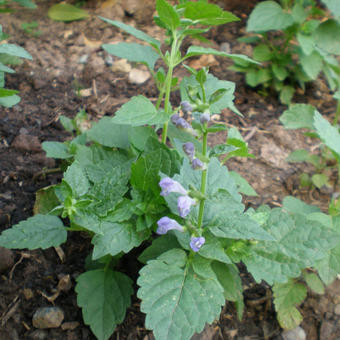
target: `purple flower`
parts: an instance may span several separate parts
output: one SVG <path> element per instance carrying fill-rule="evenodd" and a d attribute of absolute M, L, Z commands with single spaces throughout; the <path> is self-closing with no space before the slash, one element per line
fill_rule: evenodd
<path fill-rule="evenodd" d="M 175 124 L 176 124 L 176 127 L 184 129 L 190 129 L 191 127 L 189 123 L 184 119 L 180 117 L 181 118 L 178 118 Z"/>
<path fill-rule="evenodd" d="M 210 121 L 210 114 L 208 113 L 204 113 L 200 116 L 200 120 L 201 124 L 202 124 L 206 123 Z"/>
<path fill-rule="evenodd" d="M 177 205 L 179 212 L 180 216 L 183 218 L 187 216 L 189 214 L 191 206 L 196 204 L 196 201 L 190 197 L 186 195 L 187 196 L 180 196 L 178 199 Z"/>
<path fill-rule="evenodd" d="M 188 142 L 183 144 L 183 149 L 185 153 L 190 159 L 191 160 L 193 159 L 195 152 L 195 148 L 193 143 L 192 142 Z"/>
<path fill-rule="evenodd" d="M 170 230 L 177 230 L 183 232 L 184 230 L 182 226 L 175 220 L 168 218 L 170 217 L 164 216 L 166 217 L 163 217 L 157 222 L 158 226 L 156 233 L 161 235 L 165 234 Z"/>
<path fill-rule="evenodd" d="M 182 101 L 181 104 L 182 111 L 185 113 L 192 112 L 193 110 L 192 106 L 191 105 L 188 101 Z"/>
<path fill-rule="evenodd" d="M 168 177 L 164 177 L 159 183 L 159 187 L 160 186 L 162 190 L 161 194 L 162 196 L 166 196 L 170 193 L 172 192 L 176 192 L 181 194 L 183 195 L 187 195 L 187 192 L 182 186 L 179 182 L 175 181 Z"/>
<path fill-rule="evenodd" d="M 204 168 L 204 164 L 203 163 L 200 159 L 196 158 L 194 160 L 193 158 L 192 165 L 191 163 L 193 169 L 195 170 L 198 169 L 202 169 Z"/>
<path fill-rule="evenodd" d="M 173 114 L 170 119 L 173 124 L 176 125 L 178 120 L 180 117 L 178 114 Z"/>
<path fill-rule="evenodd" d="M 194 252 L 198 252 L 202 246 L 203 246 L 205 242 L 205 238 L 203 237 L 191 237 L 190 247 L 191 247 Z"/>

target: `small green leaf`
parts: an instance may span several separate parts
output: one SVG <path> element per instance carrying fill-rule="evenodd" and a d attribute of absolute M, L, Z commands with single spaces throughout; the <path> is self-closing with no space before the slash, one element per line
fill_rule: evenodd
<path fill-rule="evenodd" d="M 106 22 L 123 30 L 139 39 L 147 42 L 152 46 L 158 49 L 159 50 L 161 45 L 160 41 L 157 40 L 142 31 L 139 30 L 122 22 L 108 19 L 103 17 L 99 16 L 100 19 Z"/>
<path fill-rule="evenodd" d="M 272 56 L 272 53 L 270 49 L 267 45 L 263 44 L 260 44 L 256 46 L 253 51 L 253 58 L 257 61 L 258 61 L 262 62 L 271 60 Z"/>
<path fill-rule="evenodd" d="M 310 35 L 307 35 L 300 32 L 298 32 L 297 35 L 297 40 L 299 43 L 305 55 L 310 55 L 313 51 L 315 47 L 315 42 L 314 38 Z"/>
<path fill-rule="evenodd" d="M 52 185 L 47 187 L 39 189 L 36 193 L 36 197 L 34 205 L 33 211 L 35 215 L 39 214 L 46 215 L 53 209 L 57 206 L 59 205 L 59 201 L 55 193 L 55 185 Z"/>
<path fill-rule="evenodd" d="M 288 73 L 285 67 L 282 66 L 275 63 L 273 63 L 272 66 L 272 70 L 275 76 L 279 81 L 283 81 L 288 75 Z"/>
<path fill-rule="evenodd" d="M 63 143 L 59 142 L 53 142 L 47 141 L 42 143 L 42 147 L 43 149 L 46 153 L 46 157 L 54 158 L 59 159 L 67 159 L 72 157 L 73 156 L 69 151 L 69 149 L 67 145 Z"/>
<path fill-rule="evenodd" d="M 323 63 L 323 62 L 322 58 L 318 52 L 315 51 L 308 55 L 304 55 L 300 57 L 300 62 L 303 69 L 307 76 L 314 80 L 314 78 L 315 80 L 322 69 Z"/>
<path fill-rule="evenodd" d="M 294 129 L 307 128 L 313 130 L 314 128 L 313 124 L 315 108 L 311 105 L 305 104 L 293 104 L 288 110 L 284 111 L 279 119 L 286 129 Z"/>
<path fill-rule="evenodd" d="M 286 28 L 294 24 L 294 20 L 292 16 L 284 11 L 281 6 L 277 3 L 273 1 L 265 1 L 258 3 L 250 15 L 247 24 L 247 32 L 264 32 L 272 30 L 281 30 Z"/>
<path fill-rule="evenodd" d="M 295 92 L 295 91 L 294 87 L 287 85 L 285 87 L 284 85 L 280 92 L 280 100 L 283 104 L 290 105 L 292 99 Z"/>
<path fill-rule="evenodd" d="M 333 54 L 340 55 L 340 46 L 339 42 L 340 30 L 340 22 L 332 19 L 328 19 L 330 20 L 325 21 L 318 26 L 314 34 L 316 41 L 317 45 L 322 49 L 329 53 Z"/>
<path fill-rule="evenodd" d="M 303 271 L 303 277 L 307 284 L 310 289 L 314 292 L 318 294 L 324 294 L 325 291 L 324 286 L 317 274 L 311 272 Z"/>
<path fill-rule="evenodd" d="M 172 5 L 171 5 L 165 0 L 156 0 L 156 9 L 158 14 L 161 21 L 166 25 L 173 31 L 180 25 L 180 19 L 178 14 Z"/>
<path fill-rule="evenodd" d="M 0 88 L 0 97 L 7 97 L 12 96 L 18 93 L 19 93 L 19 91 L 6 89 L 2 88 Z"/>
<path fill-rule="evenodd" d="M 295 163 L 304 162 L 311 162 L 311 156 L 307 150 L 303 149 L 299 149 L 294 151 L 286 158 L 286 161 Z"/>
<path fill-rule="evenodd" d="M 0 63 L 0 72 L 13 73 L 14 73 L 16 72 L 12 69 L 8 67 L 1 62 Z"/>
<path fill-rule="evenodd" d="M 251 185 L 250 185 L 246 179 L 242 177 L 239 173 L 233 171 L 229 171 L 231 176 L 234 180 L 238 188 L 239 192 L 248 196 L 258 196 L 258 195 Z"/>
<path fill-rule="evenodd" d="M 283 208 L 288 211 L 292 213 L 309 215 L 309 214 L 321 212 L 320 208 L 316 207 L 318 206 L 309 205 L 302 201 L 292 196 L 286 196 L 283 201 Z"/>
<path fill-rule="evenodd" d="M 121 107 L 116 113 L 112 123 L 119 124 L 135 126 L 141 126 L 146 124 L 150 125 L 163 124 L 169 120 L 169 116 L 163 111 L 158 111 L 149 99 L 141 95 L 132 97 L 132 99 Z"/>
<path fill-rule="evenodd" d="M 0 246 L 12 249 L 36 249 L 40 248 L 45 249 L 51 247 L 56 247 L 65 242 L 67 237 L 66 229 L 61 221 L 58 217 L 50 215 L 39 215 L 41 214 L 28 218 L 27 220 L 23 221 L 9 229 L 5 230 L 0 236 Z"/>
<path fill-rule="evenodd" d="M 65 180 L 72 189 L 73 195 L 77 196 L 81 196 L 87 193 L 88 189 L 90 188 L 90 184 L 86 175 L 86 174 L 83 169 L 77 161 L 75 162 L 69 166 L 64 174 L 64 178 Z"/>
<path fill-rule="evenodd" d="M 314 174 L 312 177 L 312 182 L 316 187 L 320 189 L 321 187 L 325 186 L 332 187 L 332 186 L 329 182 L 329 177 L 327 175 L 323 174 Z"/>
<path fill-rule="evenodd" d="M 12 0 L 27 8 L 33 9 L 37 8 L 37 6 L 33 1 L 29 0 Z"/>
<path fill-rule="evenodd" d="M 340 133 L 339 133 L 337 128 L 333 126 L 315 110 L 314 117 L 314 124 L 313 124 L 320 138 L 326 145 L 329 148 L 337 154 L 338 156 L 339 162 L 340 160 Z"/>
<path fill-rule="evenodd" d="M 48 13 L 48 17 L 53 20 L 58 21 L 71 22 L 69 21 L 81 20 L 86 18 L 89 16 L 88 12 L 84 10 L 67 3 L 61 3 L 53 5 L 49 8 Z"/>
<path fill-rule="evenodd" d="M 246 80 L 247 84 L 253 87 L 255 87 L 261 84 L 262 84 L 266 83 L 272 79 L 272 76 L 269 69 L 253 69 L 246 73 Z"/>
<path fill-rule="evenodd" d="M 33 59 L 31 55 L 23 48 L 14 44 L 9 44 L 5 43 L 0 45 L 0 53 L 4 53 L 9 55 L 27 59 L 31 60 Z"/>
<path fill-rule="evenodd" d="M 320 276 L 323 282 L 327 285 L 331 284 L 340 272 L 340 246 L 338 246 L 328 251 L 328 253 L 326 257 L 316 263 L 314 267 L 317 269 Z"/>
<path fill-rule="evenodd" d="M 171 253 L 171 257 L 163 255 L 155 260 L 151 260 L 140 272 L 140 276 L 137 282 L 140 287 L 138 291 L 138 297 L 142 300 L 141 307 L 141 311 L 147 314 L 145 323 L 147 328 L 152 329 L 157 340 L 189 340 L 194 333 L 198 333 L 202 331 L 206 323 L 210 323 L 221 313 L 221 307 L 224 303 L 223 289 L 217 280 L 215 275 L 210 271 L 212 277 L 207 278 L 197 275 L 194 271 L 191 265 L 187 262 L 186 253 L 180 249 L 174 249 L 167 253 Z M 184 263 L 171 260 L 171 258 L 176 259 L 185 259 Z"/>
<path fill-rule="evenodd" d="M 156 62 L 159 58 L 159 55 L 154 50 L 151 46 L 147 46 L 134 43 L 128 43 L 122 42 L 115 44 L 103 44 L 102 47 L 108 53 L 118 57 L 127 59 L 128 61 L 135 62 L 145 63 L 149 68 L 153 70 Z"/>
<path fill-rule="evenodd" d="M 85 324 L 89 325 L 92 331 L 98 340 L 106 340 L 111 336 L 117 325 L 123 321 L 125 317 L 127 307 L 131 305 L 131 295 L 133 294 L 132 281 L 129 277 L 119 272 L 115 272 L 109 269 L 99 269 L 86 272 L 77 277 L 77 283 L 75 290 L 77 293 L 77 303 L 82 309 L 83 317 Z"/>
<path fill-rule="evenodd" d="M 307 289 L 303 284 L 295 282 L 294 280 L 290 280 L 286 283 L 280 284 L 278 283 L 273 286 L 274 298 L 274 302 L 275 308 L 278 314 L 278 321 L 282 327 L 288 329 L 292 329 L 296 327 L 301 323 L 302 319 L 301 315 L 296 308 L 297 305 L 301 304 L 307 295 Z"/>

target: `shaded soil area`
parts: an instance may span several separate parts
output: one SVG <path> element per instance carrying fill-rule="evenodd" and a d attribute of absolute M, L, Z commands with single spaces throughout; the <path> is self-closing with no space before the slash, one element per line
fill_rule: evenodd
<path fill-rule="evenodd" d="M 133 95 L 142 94 L 154 101 L 157 97 L 157 90 L 150 78 L 142 83 L 131 74 L 137 69 L 145 75 L 145 68 L 115 59 L 111 60 L 100 47 L 102 43 L 135 40 L 129 36 L 99 20 L 97 15 L 127 22 L 162 40 L 162 32 L 149 24 L 154 11 L 153 1 L 145 1 L 142 6 L 114 1 L 88 3 L 90 18 L 84 21 L 68 23 L 54 22 L 47 18 L 47 11 L 52 2 L 38 1 L 39 10 L 20 9 L 11 15 L 0 14 L 4 32 L 10 35 L 8 41 L 25 47 L 34 59 L 16 67 L 16 74 L 6 76 L 6 87 L 20 90 L 21 102 L 11 109 L 0 108 L 0 231 L 31 216 L 37 190 L 60 181 L 62 173 L 52 170 L 60 166 L 56 161 L 46 158 L 41 146 L 42 141 L 62 141 L 72 138 L 63 129 L 58 119 L 61 114 L 72 118 L 84 107 L 91 120 L 97 120 L 106 115 L 111 115 Z M 0 339 L 68 339 L 95 339 L 88 327 L 83 323 L 81 312 L 77 305 L 74 287 L 77 276 L 84 271 L 84 262 L 91 248 L 90 240 L 81 234 L 70 234 L 67 243 L 56 249 L 29 251 L 0 251 Z M 245 117 L 241 118 L 226 110 L 215 120 L 238 128 L 249 144 L 250 151 L 257 157 L 251 160 L 237 159 L 229 161 L 228 167 L 239 172 L 251 183 L 259 195 L 255 197 L 245 197 L 245 202 L 249 207 L 264 204 L 279 206 L 286 195 L 294 195 L 325 210 L 334 190 L 312 190 L 299 188 L 299 175 L 302 170 L 313 172 L 307 166 L 288 164 L 285 159 L 291 151 L 300 148 L 314 149 L 314 142 L 297 131 L 285 131 L 277 119 L 286 107 L 281 106 L 274 95 L 264 97 L 245 85 L 243 76 L 229 71 L 230 61 L 207 56 L 190 61 L 191 67 L 208 66 L 215 77 L 236 82 L 235 104 Z M 233 304 L 227 302 L 219 318 L 194 339 L 282 339 L 282 331 L 277 323 L 269 287 L 265 284 L 257 285 L 243 269 L 244 296 L 246 308 L 242 322 L 238 320 Z M 308 339 L 334 340 L 340 338 L 340 281 L 336 280 L 322 297 L 311 293 L 301 309 L 304 319 L 302 325 Z M 220 5 L 239 16 L 242 21 L 212 29 L 208 37 L 212 40 L 211 47 L 228 50 L 234 53 L 250 54 L 249 46 L 237 42 L 236 38 L 245 33 L 245 21 L 256 2 L 250 1 L 221 1 Z M 118 327 L 111 339 L 153 339 L 152 334 L 144 328 L 144 316 L 139 310 L 139 301 L 135 296 L 123 324 Z M 335 103 L 324 82 L 320 80 L 296 96 L 296 101 L 314 104 L 326 117 L 335 109 Z M 50 329 L 36 329 L 32 323 L 32 316 L 39 307 L 58 306 L 65 315 L 61 327 Z M 34 37 L 19 29 L 22 22 L 37 21 L 42 35 Z M 130 257 L 124 264 L 126 273 L 136 272 L 137 263 Z M 225 139 L 225 133 L 220 133 L 208 142 L 215 144 Z M 182 68 L 175 71 L 179 78 L 186 74 Z M 178 104 L 180 94 L 174 93 L 172 99 Z M 188 39 L 184 47 L 191 45 Z"/>

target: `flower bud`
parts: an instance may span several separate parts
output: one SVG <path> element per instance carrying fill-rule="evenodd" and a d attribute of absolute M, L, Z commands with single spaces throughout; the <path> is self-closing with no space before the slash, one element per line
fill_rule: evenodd
<path fill-rule="evenodd" d="M 194 170 L 200 169 L 202 170 L 204 169 L 204 165 L 202 161 L 200 159 L 197 158 L 193 159 L 193 160 L 191 165 Z"/>
<path fill-rule="evenodd" d="M 200 117 L 200 121 L 202 125 L 203 124 L 206 123 L 210 121 L 210 114 L 206 112 L 207 113 L 203 113 Z"/>
<path fill-rule="evenodd" d="M 179 211 L 180 216 L 183 218 L 187 216 L 189 214 L 191 206 L 196 204 L 196 201 L 190 197 L 186 195 L 187 196 L 181 196 L 178 198 L 178 202 L 177 206 Z"/>
<path fill-rule="evenodd" d="M 191 237 L 190 245 L 191 249 L 195 252 L 198 252 L 202 246 L 203 246 L 205 242 L 205 238 L 203 237 Z"/>
<path fill-rule="evenodd" d="M 175 220 L 168 218 L 170 217 L 164 216 L 166 217 L 163 217 L 157 222 L 158 226 L 156 233 L 161 235 L 165 234 L 170 230 L 177 230 L 181 232 L 185 231 L 184 230 L 182 226 Z"/>
<path fill-rule="evenodd" d="M 176 125 L 178 120 L 180 117 L 178 114 L 173 114 L 170 118 L 171 122 L 175 125 Z"/>
<path fill-rule="evenodd" d="M 183 101 L 179 104 L 181 104 L 181 108 L 184 114 L 185 113 L 192 112 L 193 110 L 192 106 L 191 105 L 188 101 Z"/>
<path fill-rule="evenodd" d="M 166 196 L 172 192 L 174 192 L 179 193 L 183 195 L 187 195 L 188 194 L 187 190 L 185 190 L 179 182 L 175 181 L 168 177 L 164 177 L 159 183 L 159 187 L 160 186 L 162 190 L 161 194 L 162 196 Z"/>
<path fill-rule="evenodd" d="M 191 142 L 186 142 L 188 143 L 184 143 L 182 147 L 183 147 L 183 150 L 187 156 L 188 156 L 190 160 L 192 160 L 195 154 L 195 148 L 193 143 Z"/>
<path fill-rule="evenodd" d="M 187 129 L 191 129 L 191 127 L 189 123 L 184 119 L 183 118 L 179 118 L 176 122 L 177 123 L 175 123 L 178 128 Z"/>

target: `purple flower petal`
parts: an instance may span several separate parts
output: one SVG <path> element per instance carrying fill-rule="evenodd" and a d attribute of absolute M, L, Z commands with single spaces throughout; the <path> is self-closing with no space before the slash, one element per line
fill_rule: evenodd
<path fill-rule="evenodd" d="M 191 237 L 190 245 L 191 249 L 195 252 L 198 252 L 202 246 L 203 246 L 205 242 L 205 238 L 203 237 Z"/>
<path fill-rule="evenodd" d="M 171 122 L 176 125 L 178 120 L 180 117 L 178 114 L 173 114 L 170 118 Z"/>
<path fill-rule="evenodd" d="M 188 101 L 182 101 L 181 104 L 182 111 L 185 113 L 192 112 L 193 110 L 192 106 L 191 105 Z"/>
<path fill-rule="evenodd" d="M 165 234 L 170 230 L 177 230 L 183 232 L 184 230 L 182 226 L 175 220 L 168 218 L 170 217 L 164 216 L 166 217 L 163 217 L 157 222 L 158 226 L 156 233 L 161 235 Z"/>
<path fill-rule="evenodd" d="M 177 205 L 179 212 L 180 216 L 183 218 L 187 216 L 189 214 L 191 206 L 196 204 L 196 201 L 190 197 L 186 195 L 187 196 L 180 196 L 178 199 Z"/>
<path fill-rule="evenodd" d="M 168 177 L 164 177 L 159 183 L 159 187 L 160 186 L 162 190 L 161 194 L 162 196 L 166 196 L 170 193 L 172 192 L 176 192 L 181 194 L 183 195 L 187 195 L 187 192 L 182 186 L 179 182 L 175 181 Z"/>
<path fill-rule="evenodd" d="M 195 154 L 195 148 L 193 143 L 191 142 L 186 142 L 188 143 L 184 143 L 182 147 L 183 147 L 183 149 L 186 154 L 190 159 L 191 160 L 192 160 Z"/>
<path fill-rule="evenodd" d="M 176 122 L 176 127 L 184 129 L 190 129 L 191 127 L 189 123 L 184 119 L 183 118 L 179 118 Z"/>
<path fill-rule="evenodd" d="M 201 124 L 202 124 L 206 123 L 210 121 L 210 114 L 208 113 L 204 113 L 200 116 L 200 120 Z"/>
<path fill-rule="evenodd" d="M 192 163 L 192 167 L 194 170 L 198 169 L 202 169 L 204 168 L 204 164 L 203 163 L 200 159 L 196 158 L 194 159 L 193 159 Z"/>

